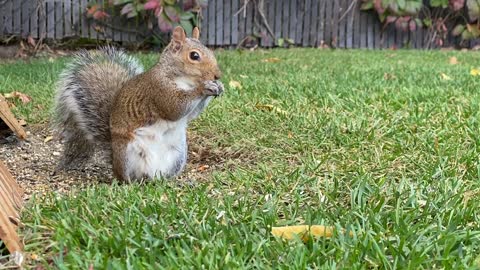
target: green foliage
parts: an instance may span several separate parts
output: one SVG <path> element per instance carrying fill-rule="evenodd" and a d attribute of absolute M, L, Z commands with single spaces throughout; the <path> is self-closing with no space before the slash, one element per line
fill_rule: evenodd
<path fill-rule="evenodd" d="M 437 33 L 435 43 L 440 46 L 443 44 L 443 39 L 447 36 L 448 30 L 455 36 L 460 36 L 465 40 L 480 37 L 480 0 L 432 0 L 427 4 L 421 0 L 363 0 L 361 10 L 373 10 L 378 14 L 380 21 L 386 25 L 394 23 L 396 28 L 405 31 L 415 31 L 419 27 L 425 27 Z M 447 22 L 455 22 L 460 19 L 464 21 L 453 28 L 449 30 L 446 26 Z M 435 13 L 435 9 L 440 12 Z M 465 13 L 464 9 L 468 10 Z M 436 16 L 434 14 L 441 14 Z"/>
<path fill-rule="evenodd" d="M 478 269 L 480 261 L 480 139 L 480 77 L 470 75 L 471 68 L 479 68 L 480 54 L 474 52 L 440 51 L 390 51 L 294 49 L 216 52 L 226 87 L 225 95 L 212 101 L 202 116 L 191 123 L 190 133 L 196 136 L 216 169 L 204 180 L 192 186 L 165 181 L 141 185 L 91 185 L 64 195 L 56 193 L 29 202 L 22 211 L 23 233 L 27 252 L 38 256 L 43 269 Z M 54 89 L 53 81 L 66 62 L 41 60 L 0 65 L 0 92 L 22 91 L 31 96 L 33 104 L 44 103 L 48 110 Z M 331 225 L 354 230 L 355 237 L 336 236 L 305 243 L 280 241 L 271 236 L 269 227 L 296 224 Z M 154 64 L 159 54 L 139 54 L 147 67 Z M 28 108 L 17 112 L 29 119 L 40 110 Z M 269 104 L 286 112 L 258 109 L 256 104 Z M 230 80 L 238 81 L 243 88 L 228 87 Z M 454 55 L 458 61 L 454 66 L 448 62 Z M 280 61 L 261 61 L 274 58 Z M 196 168 L 189 164 L 188 170 Z"/>
<path fill-rule="evenodd" d="M 107 10 L 115 9 L 119 9 L 121 15 L 129 19 L 136 18 L 148 26 L 149 29 L 157 29 L 162 33 L 170 32 L 175 26 L 180 25 L 185 29 L 188 35 L 190 35 L 194 26 L 198 24 L 198 14 L 202 7 L 206 6 L 207 0 L 186 0 L 182 1 L 176 0 L 115 0 L 106 2 L 102 5 L 93 2 L 86 13 L 95 20 L 107 20 L 110 16 Z"/>

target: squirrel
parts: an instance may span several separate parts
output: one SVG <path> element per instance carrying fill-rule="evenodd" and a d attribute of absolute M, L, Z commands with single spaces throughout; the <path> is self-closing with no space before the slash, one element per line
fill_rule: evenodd
<path fill-rule="evenodd" d="M 76 54 L 73 60 L 60 76 L 54 106 L 55 124 L 65 145 L 62 158 L 56 170 L 69 169 L 89 159 L 96 149 L 101 149 L 110 159 L 115 177 L 119 180 L 128 182 L 158 177 L 171 178 L 181 173 L 185 166 L 187 158 L 187 147 L 186 132 L 188 123 L 199 116 L 212 99 L 222 94 L 225 88 L 220 81 L 221 73 L 213 52 L 199 41 L 200 30 L 196 27 L 192 30 L 192 38 L 187 38 L 183 27 L 178 26 L 173 30 L 171 40 L 160 55 L 158 62 L 150 69 L 145 72 L 138 60 L 126 54 L 123 50 L 108 46 L 95 51 L 81 51 Z"/>

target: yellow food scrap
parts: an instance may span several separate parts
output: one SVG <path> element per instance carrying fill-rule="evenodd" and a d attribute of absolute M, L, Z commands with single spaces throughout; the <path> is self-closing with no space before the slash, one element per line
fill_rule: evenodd
<path fill-rule="evenodd" d="M 470 73 L 472 76 L 476 76 L 480 75 L 480 69 L 474 68 L 475 69 L 471 69 Z"/>
<path fill-rule="evenodd" d="M 335 227 L 331 226 L 315 225 L 310 226 L 306 225 L 298 225 L 296 226 L 273 227 L 271 232 L 275 236 L 290 240 L 296 237 L 300 237 L 303 241 L 307 241 L 311 236 L 316 237 L 323 237 L 330 238 L 333 234 Z M 352 231 L 348 235 L 353 236 Z"/>

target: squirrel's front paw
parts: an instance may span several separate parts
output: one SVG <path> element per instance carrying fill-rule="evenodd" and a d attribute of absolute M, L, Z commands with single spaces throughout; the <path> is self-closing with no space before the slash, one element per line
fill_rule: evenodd
<path fill-rule="evenodd" d="M 224 87 L 221 81 L 216 80 L 214 81 L 206 81 L 204 84 L 204 94 L 208 96 L 218 96 L 222 94 L 224 90 Z"/>

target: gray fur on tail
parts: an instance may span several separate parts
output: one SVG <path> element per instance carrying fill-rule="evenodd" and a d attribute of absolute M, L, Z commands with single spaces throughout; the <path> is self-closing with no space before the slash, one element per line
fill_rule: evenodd
<path fill-rule="evenodd" d="M 59 166 L 61 168 L 69 167 L 74 163 L 86 160 L 90 157 L 96 145 L 101 144 L 109 148 L 110 137 L 109 120 L 112 103 L 118 91 L 131 78 L 143 72 L 143 68 L 137 59 L 127 55 L 124 51 L 110 46 L 106 46 L 94 51 L 81 50 L 75 54 L 72 61 L 65 69 L 60 76 L 57 88 L 54 110 L 54 126 L 60 133 L 65 145 L 64 155 Z"/>

